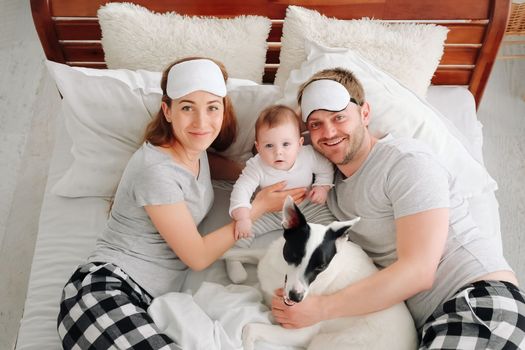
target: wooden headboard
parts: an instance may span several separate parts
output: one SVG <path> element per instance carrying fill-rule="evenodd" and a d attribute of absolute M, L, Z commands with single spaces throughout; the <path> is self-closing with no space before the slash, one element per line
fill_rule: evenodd
<path fill-rule="evenodd" d="M 400 22 L 434 23 L 446 26 L 450 29 L 446 42 L 444 54 L 431 83 L 438 85 L 467 85 L 479 104 L 504 33 L 510 10 L 511 0 L 330 0 L 223 0 L 219 1 L 199 0 L 138 0 L 133 2 L 157 12 L 175 11 L 181 14 L 205 16 L 230 17 L 245 14 L 268 16 L 273 24 L 270 34 L 264 81 L 268 83 L 272 83 L 279 63 L 280 41 L 285 10 L 289 4 L 302 6 L 317 10 L 327 16 L 343 19 L 353 19 L 365 17 Z M 96 15 L 97 9 L 109 0 L 31 0 L 31 7 L 35 25 L 47 59 L 75 66 L 102 68 L 106 67 L 101 42 L 101 31 Z"/>

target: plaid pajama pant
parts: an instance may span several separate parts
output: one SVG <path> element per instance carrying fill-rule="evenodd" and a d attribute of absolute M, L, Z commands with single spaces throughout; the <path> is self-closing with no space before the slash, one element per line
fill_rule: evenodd
<path fill-rule="evenodd" d="M 434 312 L 427 320 L 422 330 L 422 341 L 419 349 L 525 349 L 525 293 L 511 283 L 495 281 L 478 281 L 470 284 L 459 290 L 457 294 L 440 306 Z"/>
<path fill-rule="evenodd" d="M 78 268 L 64 287 L 57 324 L 58 331 L 64 349 L 180 349 L 180 347 L 158 329 L 146 311 L 152 300 L 151 296 L 138 285 L 124 272 L 118 267 L 112 264 L 102 263 L 88 263 Z"/>

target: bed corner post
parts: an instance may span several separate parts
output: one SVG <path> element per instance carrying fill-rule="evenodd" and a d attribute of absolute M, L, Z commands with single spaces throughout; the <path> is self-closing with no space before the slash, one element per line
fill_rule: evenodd
<path fill-rule="evenodd" d="M 51 0 L 30 0 L 31 11 L 36 30 L 43 48 L 46 58 L 53 61 L 61 63 L 66 63 L 66 60 L 58 42 L 58 38 L 52 18 L 51 13 Z"/>
<path fill-rule="evenodd" d="M 476 64 L 476 68 L 474 72 L 469 85 L 469 89 L 474 95 L 476 103 L 476 108 L 479 108 L 480 103 L 493 66 L 506 28 L 510 12 L 511 4 L 512 0 L 492 0 L 489 15 L 489 24 L 486 30 L 483 45 Z"/>

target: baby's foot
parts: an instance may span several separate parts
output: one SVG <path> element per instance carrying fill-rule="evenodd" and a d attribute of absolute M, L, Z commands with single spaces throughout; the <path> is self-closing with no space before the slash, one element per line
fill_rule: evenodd
<path fill-rule="evenodd" d="M 228 276 L 232 282 L 237 284 L 245 282 L 248 276 L 247 277 L 247 272 L 246 270 L 240 261 L 234 260 L 229 260 L 229 259 L 225 261 L 226 265 L 226 269 Z"/>

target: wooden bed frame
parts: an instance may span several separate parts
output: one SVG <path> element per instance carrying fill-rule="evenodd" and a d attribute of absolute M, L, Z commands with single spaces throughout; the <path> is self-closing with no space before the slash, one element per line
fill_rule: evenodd
<path fill-rule="evenodd" d="M 230 17 L 245 14 L 268 16 L 273 24 L 268 40 L 269 46 L 267 55 L 264 82 L 269 83 L 273 81 L 279 63 L 280 41 L 285 10 L 291 4 L 314 9 L 328 16 L 343 19 L 353 19 L 365 17 L 399 22 L 435 23 L 446 26 L 450 29 L 446 42 L 444 54 L 431 83 L 438 85 L 466 85 L 475 97 L 478 107 L 504 34 L 510 10 L 511 0 L 319 0 L 223 0 L 219 1 L 205 0 L 138 0 L 133 2 L 157 12 L 175 11 L 181 14 L 205 16 Z M 97 9 L 109 0 L 31 0 L 31 7 L 35 25 L 46 56 L 50 60 L 74 66 L 105 68 L 104 55 L 100 40 L 101 32 L 96 15 Z"/>

